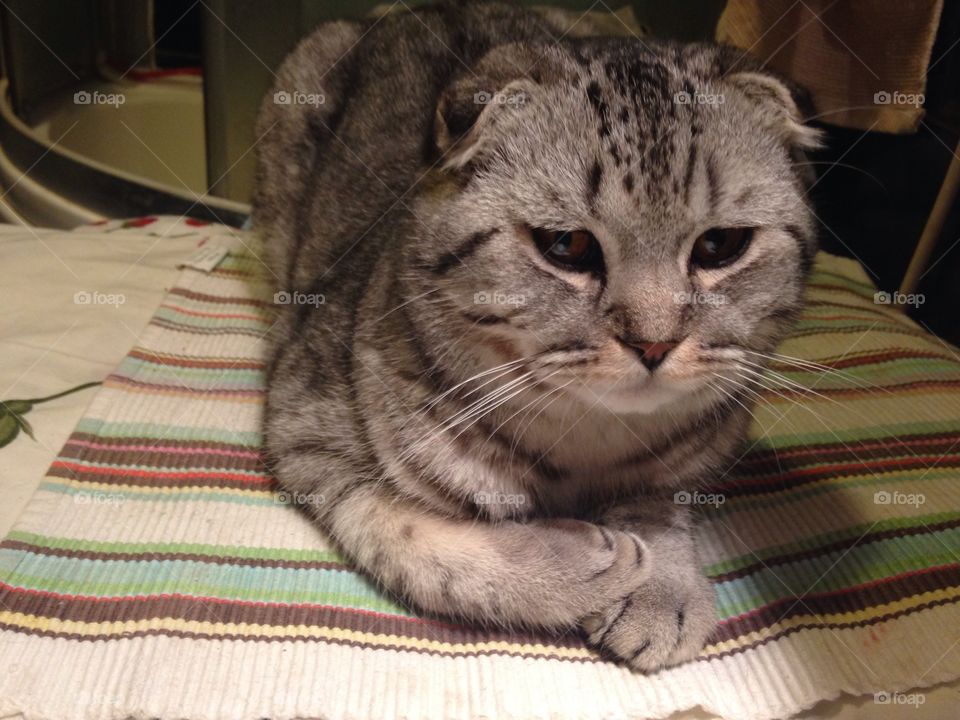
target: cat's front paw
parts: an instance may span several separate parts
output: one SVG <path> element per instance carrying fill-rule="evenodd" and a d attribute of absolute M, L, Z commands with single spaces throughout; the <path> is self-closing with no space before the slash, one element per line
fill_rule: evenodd
<path fill-rule="evenodd" d="M 647 672 L 686 661 L 696 656 L 716 626 L 713 587 L 706 578 L 698 575 L 652 578 L 603 612 L 583 619 L 582 625 L 590 643 L 606 654 L 624 662 L 636 670 Z"/>

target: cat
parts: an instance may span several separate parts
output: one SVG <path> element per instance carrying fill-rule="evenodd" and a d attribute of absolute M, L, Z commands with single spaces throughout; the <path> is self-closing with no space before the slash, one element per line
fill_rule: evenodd
<path fill-rule="evenodd" d="M 713 588 L 702 572 L 692 534 L 691 493 L 718 475 L 744 437 L 759 354 L 773 350 L 796 316 L 817 243 L 799 158 L 818 143 L 818 132 L 802 124 L 796 89 L 731 47 L 641 39 L 564 36 L 535 12 L 499 3 L 451 2 L 362 22 L 326 22 L 304 39 L 283 64 L 259 114 L 253 227 L 261 235 L 277 299 L 264 434 L 269 465 L 281 486 L 301 497 L 320 525 L 360 570 L 419 611 L 489 626 L 583 633 L 590 645 L 642 672 L 696 657 L 716 625 Z"/>

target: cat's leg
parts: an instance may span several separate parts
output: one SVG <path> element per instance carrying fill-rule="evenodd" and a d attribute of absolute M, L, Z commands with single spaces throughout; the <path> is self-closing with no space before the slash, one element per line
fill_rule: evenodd
<path fill-rule="evenodd" d="M 656 561 L 656 567 L 649 578 L 636 589 L 620 598 L 598 614 L 585 618 L 582 623 L 591 643 L 606 652 L 625 661 L 634 669 L 649 671 L 688 660 L 697 655 L 717 624 L 713 587 L 700 568 L 692 534 L 692 519 L 689 506 L 675 503 L 672 497 L 640 498 L 606 512 L 600 521 L 609 528 L 635 533 L 643 537 Z"/>
<path fill-rule="evenodd" d="M 358 566 L 389 589 L 421 609 L 485 624 L 515 627 L 558 629 L 574 628 L 585 615 L 601 612 L 648 578 L 650 559 L 644 542 L 635 534 L 574 520 L 542 520 L 525 523 L 511 522 L 494 523 L 440 515 L 391 492 L 383 485 L 366 482 L 340 493 L 335 505 L 322 513 L 325 526 Z"/>

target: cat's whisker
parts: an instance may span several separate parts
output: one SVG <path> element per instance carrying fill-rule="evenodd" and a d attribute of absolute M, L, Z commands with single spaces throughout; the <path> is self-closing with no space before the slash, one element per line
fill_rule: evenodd
<path fill-rule="evenodd" d="M 779 383 L 779 387 L 784 390 L 792 390 L 799 393 L 814 396 L 847 409 L 846 405 L 817 391 L 812 388 L 792 380 L 761 365 L 755 364 L 748 361 L 742 361 L 754 367 L 741 367 L 740 369 L 757 374 L 771 381 Z"/>
<path fill-rule="evenodd" d="M 533 409 L 528 410 L 524 416 L 519 422 L 518 432 L 514 432 L 514 438 L 510 446 L 510 454 L 512 459 L 523 436 L 529 429 L 537 419 L 542 414 L 563 395 L 557 394 L 553 399 L 548 402 L 536 412 L 530 420 L 523 424 L 525 418 Z M 574 382 L 577 378 L 573 378 L 544 396 L 543 400 L 555 393 L 564 389 Z"/>
<path fill-rule="evenodd" d="M 478 422 L 485 416 L 493 412 L 513 399 L 526 392 L 534 389 L 545 381 L 541 379 L 536 379 L 531 383 L 516 389 L 500 400 L 491 407 L 485 409 L 476 416 L 473 422 L 461 429 L 459 433 L 452 438 L 451 442 L 454 441 Z"/>
<path fill-rule="evenodd" d="M 375 325 L 396 311 L 418 300 L 426 297 L 440 290 L 440 287 L 435 287 L 425 292 L 415 296 L 396 306 L 371 322 L 370 325 Z"/>
<path fill-rule="evenodd" d="M 465 426 L 440 449 L 438 454 L 444 453 L 460 436 L 478 423 L 485 416 L 491 413 L 514 398 L 540 385 L 546 379 L 535 379 L 531 382 L 525 382 L 508 392 L 483 408 L 475 410 L 472 414 L 472 422 Z M 435 433 L 434 436 L 439 436 L 443 433 L 470 418 L 464 418 Z M 524 379 L 529 381 L 529 377 Z"/>
<path fill-rule="evenodd" d="M 502 396 L 510 392 L 516 385 L 524 383 L 534 374 L 529 371 L 519 377 L 508 382 L 471 403 L 457 412 L 451 417 L 425 432 L 422 439 L 414 443 L 401 455 L 401 459 L 407 459 L 420 450 L 433 438 L 444 433 L 471 418 L 477 413 L 484 413 L 490 406 L 495 405 Z"/>
<path fill-rule="evenodd" d="M 506 383 L 498 389 L 485 396 L 454 416 L 440 432 L 446 431 L 479 414 L 485 414 L 491 406 L 499 404 L 502 397 L 516 390 L 518 385 L 523 386 L 534 373 L 528 372 L 523 375 Z"/>
<path fill-rule="evenodd" d="M 728 397 L 739 405 L 759 424 L 759 421 L 756 416 L 747 405 L 738 398 L 735 393 L 730 393 Z M 727 381 L 733 384 L 737 389 L 742 390 L 746 389 L 743 385 L 725 376 L 713 372 L 714 376 L 721 380 Z"/>
<path fill-rule="evenodd" d="M 732 383 L 734 386 L 750 392 L 757 397 L 757 402 L 764 403 L 770 411 L 777 415 L 777 423 L 782 422 L 786 422 L 786 416 L 789 410 L 780 413 L 774 409 L 772 404 L 758 392 L 752 389 L 747 387 L 746 383 L 751 381 L 739 382 L 721 375 L 718 378 Z M 775 445 L 771 445 L 778 469 L 783 475 L 783 468 L 780 461 L 778 452 Z M 768 437 L 775 424 L 765 428 L 759 438 Z M 754 418 L 755 422 L 760 426 L 759 422 L 752 412 L 750 413 Z M 737 400 L 731 393 L 731 399 Z M 794 424 L 788 423 L 792 428 Z"/>
<path fill-rule="evenodd" d="M 737 384 L 756 398 L 756 401 L 765 405 L 768 411 L 777 416 L 779 422 L 787 422 L 787 415 L 789 414 L 790 408 L 784 411 L 779 411 L 771 401 L 761 393 L 747 386 L 750 382 L 766 391 L 774 394 L 786 401 L 795 404 L 801 404 L 797 400 L 781 394 L 773 387 L 771 387 L 763 382 L 767 378 L 745 375 L 738 372 L 738 377 L 742 382 Z M 788 423 L 793 428 L 793 423 Z"/>
<path fill-rule="evenodd" d="M 762 353 L 749 350 L 745 351 L 772 362 L 777 362 L 795 367 L 801 370 L 832 376 L 846 381 L 863 389 L 873 391 L 882 391 L 892 395 L 894 394 L 887 389 L 856 377 L 842 371 L 816 362 L 777 353 Z"/>
<path fill-rule="evenodd" d="M 519 414 L 531 406 L 540 401 L 545 397 L 548 397 L 561 388 L 555 388 L 548 393 L 539 396 L 532 401 L 523 406 L 507 418 L 491 431 L 487 438 L 488 441 L 507 423 Z M 541 380 L 538 384 L 541 384 L 546 382 L 562 370 L 555 370 Z"/>
<path fill-rule="evenodd" d="M 823 427 L 826 430 L 832 434 L 837 440 L 859 463 L 863 464 L 864 462 L 850 446 L 840 438 L 840 437 L 824 420 L 815 410 L 806 403 L 799 402 L 790 398 L 784 396 L 776 390 L 771 388 L 766 388 L 771 392 L 789 402 L 811 414 Z M 864 444 L 862 440 L 857 442 L 862 447 Z"/>
<path fill-rule="evenodd" d="M 799 386 L 802 390 L 836 405 L 843 408 L 845 412 L 851 413 L 859 419 L 869 424 L 872 420 L 849 403 L 841 403 L 804 386 Z M 898 437 L 894 436 L 894 440 L 913 457 L 918 457 L 916 452 L 905 443 Z M 773 388 L 767 388 L 783 399 L 807 407 L 794 399 L 786 396 L 781 393 L 776 393 Z M 817 416 L 826 429 L 836 434 L 832 429 Z M 860 446 L 864 446 L 864 441 L 856 441 Z M 781 385 L 781 389 L 795 389 L 793 388 L 786 388 Z M 750 369 L 741 367 L 741 371 Z M 845 443 L 845 447 L 849 448 Z M 767 377 L 768 380 L 772 378 Z"/>
<path fill-rule="evenodd" d="M 828 168 L 840 167 L 845 169 L 849 169 L 860 173 L 874 180 L 879 187 L 886 191 L 887 187 L 882 182 L 879 178 L 865 170 L 854 165 L 840 162 L 818 161 L 808 161 L 795 163 L 796 167 L 808 166 L 828 166 Z M 820 175 L 825 175 L 827 171 L 825 171 Z"/>
<path fill-rule="evenodd" d="M 465 385 L 477 379 L 495 372 L 497 374 L 487 379 L 476 387 L 462 396 L 466 398 L 502 377 L 518 370 L 523 359 L 507 363 L 477 374 L 449 389 L 434 398 L 411 414 L 409 418 L 399 427 L 397 432 L 403 432 L 413 423 L 427 417 L 432 409 L 439 403 Z M 511 365 L 506 370 L 502 369 L 505 365 Z"/>
<path fill-rule="evenodd" d="M 478 373 L 458 383 L 436 397 L 424 406 L 423 410 L 428 410 L 462 387 L 482 378 L 495 373 L 500 373 L 496 377 L 486 381 L 468 394 L 469 395 L 500 377 L 511 372 L 523 363 L 528 361 L 530 358 L 519 358 Z"/>

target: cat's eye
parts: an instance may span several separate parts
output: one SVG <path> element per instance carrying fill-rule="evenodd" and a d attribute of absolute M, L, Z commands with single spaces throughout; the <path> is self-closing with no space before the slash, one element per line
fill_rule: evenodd
<path fill-rule="evenodd" d="M 577 272 L 596 272 L 602 269 L 603 262 L 600 244 L 592 234 L 584 230 L 552 230 L 532 227 L 531 232 L 535 243 L 543 256 L 560 267 Z"/>
<path fill-rule="evenodd" d="M 691 259 L 695 265 L 705 268 L 718 268 L 731 263 L 741 256 L 748 246 L 754 234 L 754 228 L 748 227 L 736 227 L 732 228 L 713 228 L 701 234 L 694 243 Z"/>

